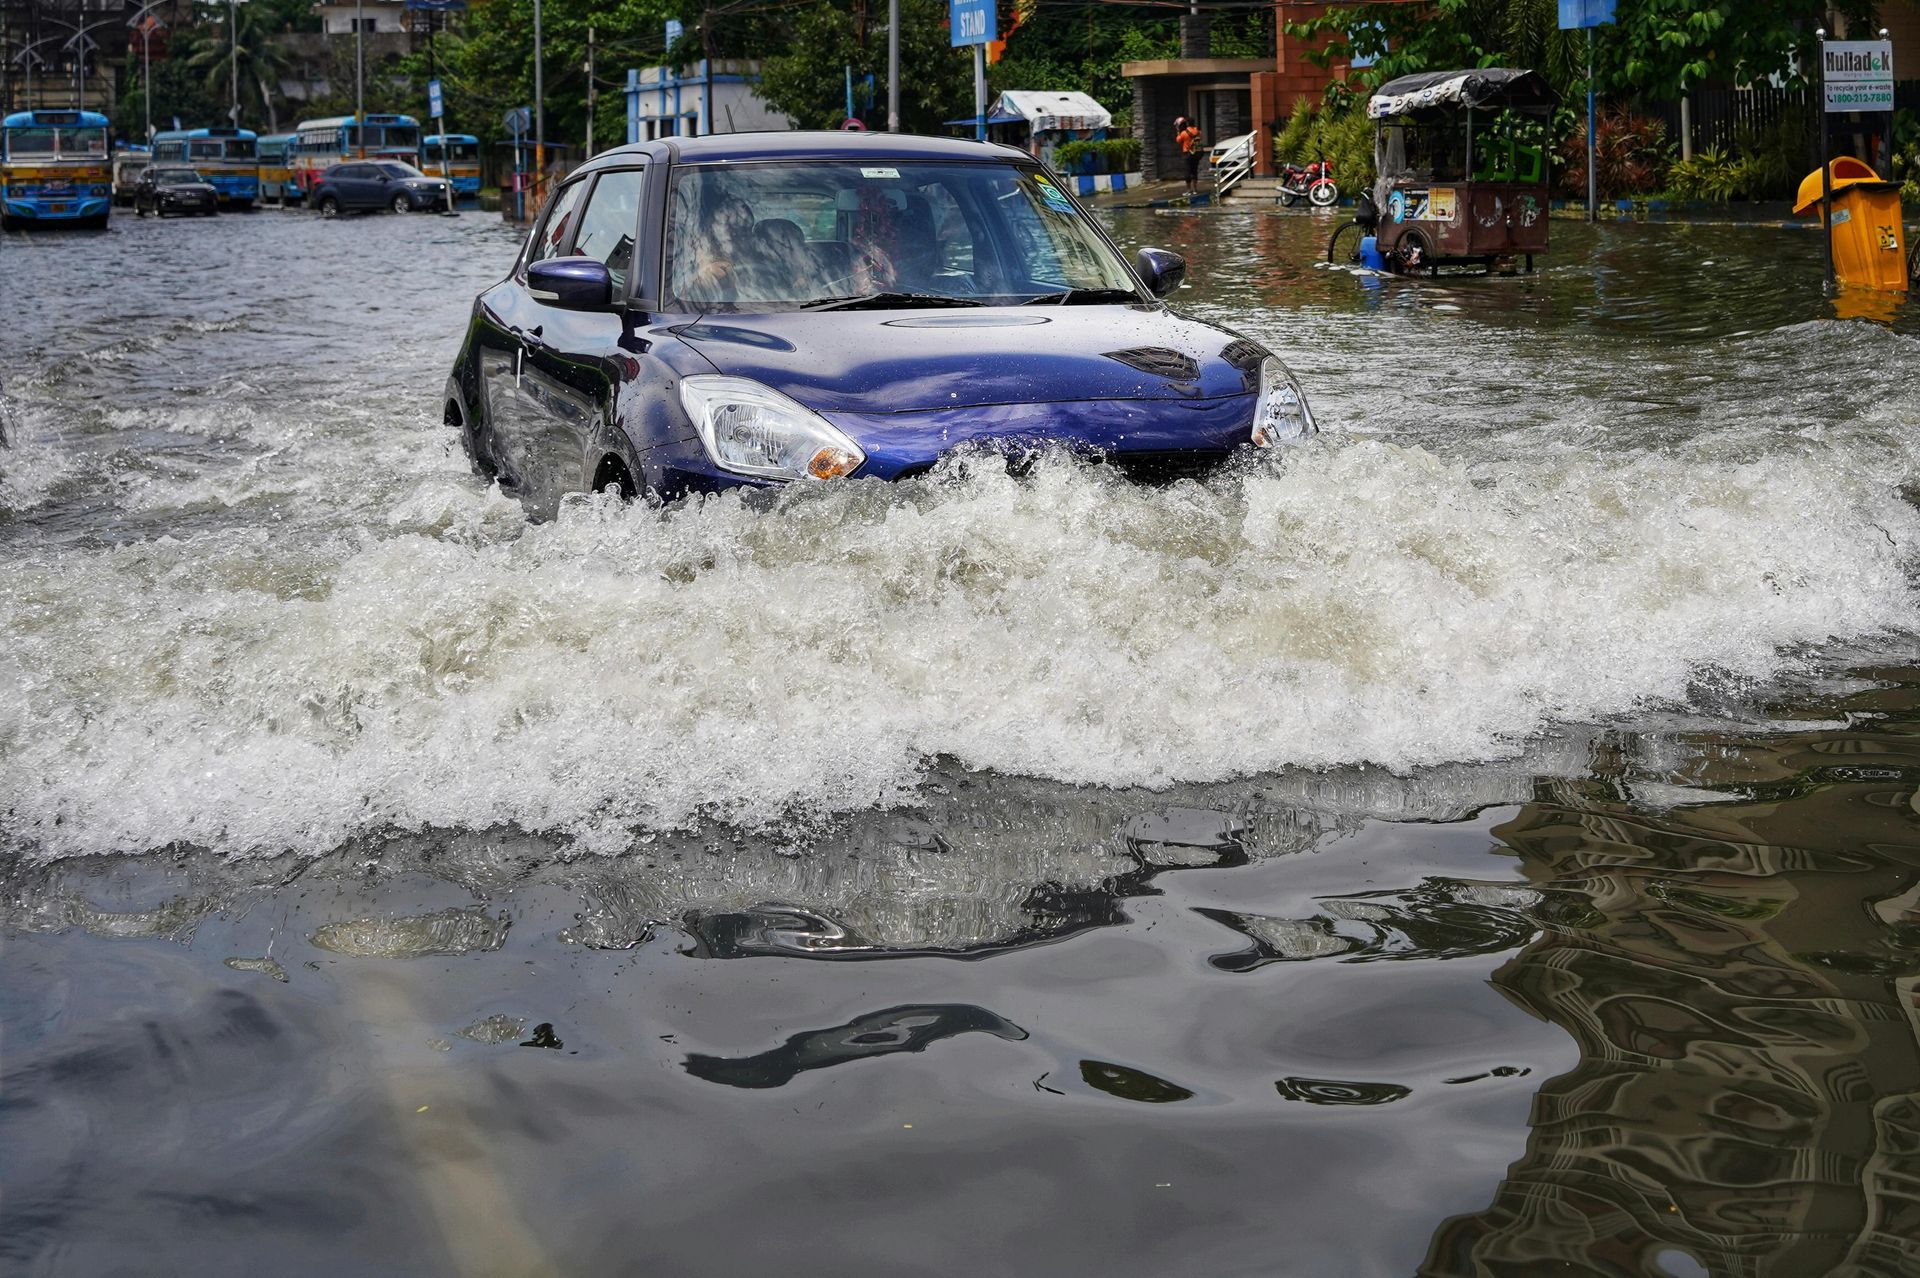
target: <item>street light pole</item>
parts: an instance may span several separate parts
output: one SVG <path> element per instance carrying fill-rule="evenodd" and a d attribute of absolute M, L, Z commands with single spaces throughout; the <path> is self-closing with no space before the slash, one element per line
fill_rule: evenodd
<path fill-rule="evenodd" d="M 239 0 L 229 0 L 230 16 L 230 42 L 229 53 L 230 75 L 230 123 L 237 127 L 240 113 L 237 84 L 237 66 L 238 56 L 237 33 L 237 8 Z"/>
<path fill-rule="evenodd" d="M 152 30 L 157 26 L 165 25 L 152 16 L 152 11 L 167 0 L 149 0 L 126 20 L 129 27 L 138 27 L 142 35 L 142 92 L 145 121 L 145 142 L 151 146 L 154 132 L 151 119 L 151 78 L 150 43 Z"/>
<path fill-rule="evenodd" d="M 87 55 L 91 47 L 99 47 L 89 37 L 90 31 L 113 24 L 115 18 L 102 19 L 89 24 L 69 23 L 43 14 L 41 20 L 75 33 L 61 46 L 75 51 L 75 109 L 84 109 L 84 99 Z M 85 16 L 83 11 L 77 16 Z"/>

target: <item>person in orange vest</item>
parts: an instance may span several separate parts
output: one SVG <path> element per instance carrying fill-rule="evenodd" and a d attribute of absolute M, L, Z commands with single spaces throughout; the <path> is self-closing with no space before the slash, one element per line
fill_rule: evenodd
<path fill-rule="evenodd" d="M 1200 163 L 1203 156 L 1202 135 L 1196 124 L 1184 117 L 1176 118 L 1176 139 L 1185 160 L 1186 168 L 1185 186 L 1188 194 L 1196 193 Z"/>

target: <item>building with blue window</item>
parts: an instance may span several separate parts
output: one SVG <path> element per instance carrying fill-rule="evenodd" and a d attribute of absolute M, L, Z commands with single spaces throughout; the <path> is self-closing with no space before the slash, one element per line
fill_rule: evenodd
<path fill-rule="evenodd" d="M 758 61 L 718 59 L 713 62 L 710 80 L 704 59 L 683 68 L 653 67 L 629 70 L 625 91 L 627 102 L 627 142 L 650 141 L 665 137 L 792 129 L 792 122 L 765 102 L 756 92 L 760 77 Z M 709 99 L 711 103 L 711 122 L 706 115 Z"/>

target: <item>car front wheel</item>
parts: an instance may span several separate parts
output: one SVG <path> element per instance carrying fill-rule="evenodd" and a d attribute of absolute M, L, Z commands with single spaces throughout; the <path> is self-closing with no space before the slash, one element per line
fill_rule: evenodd
<path fill-rule="evenodd" d="M 338 199 L 332 195 L 328 195 L 321 198 L 317 206 L 318 211 L 323 217 L 330 218 L 336 217 L 340 211 L 340 205 Z"/>
<path fill-rule="evenodd" d="M 411 211 L 411 202 L 408 196 L 401 194 L 393 196 L 390 206 L 393 212 L 403 214 Z"/>

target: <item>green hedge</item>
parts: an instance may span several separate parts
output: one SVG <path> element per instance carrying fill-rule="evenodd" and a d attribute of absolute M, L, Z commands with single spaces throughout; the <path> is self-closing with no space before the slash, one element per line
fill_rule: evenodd
<path fill-rule="evenodd" d="M 1072 141 L 1059 146 L 1053 153 L 1053 162 L 1057 170 L 1064 174 L 1128 173 L 1137 170 L 1141 154 L 1141 142 L 1129 137 L 1092 141 Z"/>

